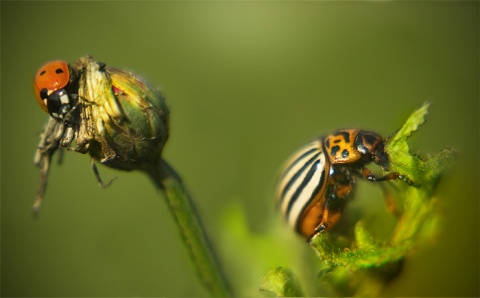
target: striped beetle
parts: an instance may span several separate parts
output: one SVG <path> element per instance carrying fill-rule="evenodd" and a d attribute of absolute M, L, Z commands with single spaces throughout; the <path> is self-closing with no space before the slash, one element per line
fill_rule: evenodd
<path fill-rule="evenodd" d="M 411 185 L 412 181 L 399 173 L 391 172 L 384 176 L 380 177 L 375 176 L 365 165 L 372 162 L 380 166 L 384 171 L 388 171 L 389 161 L 384 149 L 385 140 L 379 135 L 373 132 L 356 129 L 340 129 L 322 138 L 317 138 L 296 151 L 285 164 L 281 173 L 276 192 L 277 202 L 283 215 L 290 226 L 310 241 L 316 235 L 323 231 L 331 229 L 338 221 L 347 198 L 351 192 L 355 183 L 355 176 L 362 176 L 370 181 L 381 181 L 399 178 Z"/>

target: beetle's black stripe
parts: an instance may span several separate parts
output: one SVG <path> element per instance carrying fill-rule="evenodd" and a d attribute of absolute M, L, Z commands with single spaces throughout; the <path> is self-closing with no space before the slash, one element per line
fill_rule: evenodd
<path fill-rule="evenodd" d="M 334 136 L 342 135 L 344 137 L 344 141 L 347 143 L 351 142 L 350 141 L 350 133 L 349 133 L 345 131 L 338 131 L 332 134 Z"/>
<path fill-rule="evenodd" d="M 294 183 L 315 160 L 319 158 L 320 152 L 318 152 L 306 162 L 305 163 L 291 178 L 285 186 L 282 191 L 281 196 L 281 201 L 283 201 L 285 197 L 285 195 Z M 306 153 L 310 153 L 313 151 L 319 151 L 316 149 L 312 149 L 307 152 L 294 161 L 294 164 L 296 164 L 304 159 L 304 158 L 309 155 Z M 291 171 L 292 166 L 288 167 Z M 289 171 L 285 172 L 289 174 Z M 290 205 L 291 201 L 289 204 Z"/>
<path fill-rule="evenodd" d="M 318 139 L 309 143 L 293 154 L 293 155 L 285 165 L 276 190 L 277 201 L 284 217 L 292 228 L 296 228 L 303 217 L 306 210 L 310 208 L 315 201 L 321 198 L 321 193 L 325 188 L 326 174 L 328 171 L 328 161 L 323 148 L 323 143 L 321 139 Z"/>
<path fill-rule="evenodd" d="M 306 157 L 320 150 L 317 148 L 313 148 L 307 151 L 306 151 L 301 155 L 289 164 L 287 168 L 284 171 L 284 173 L 289 173 L 293 167 L 294 167 Z"/>
<path fill-rule="evenodd" d="M 297 188 L 294 193 L 291 197 L 288 203 L 288 206 L 285 214 L 287 218 L 289 217 L 292 207 L 296 201 L 302 193 L 305 187 L 310 183 L 312 183 L 311 180 L 318 168 L 320 161 L 318 158 L 310 167 L 309 171 L 308 171 L 300 185 Z M 312 194 L 310 194 L 310 199 L 306 202 L 308 202 L 315 196 Z M 318 154 L 315 156 L 318 157 Z M 297 174 L 296 177 L 298 177 Z"/>
<path fill-rule="evenodd" d="M 298 229 L 299 220 L 301 219 L 301 215 L 305 212 L 306 208 L 310 206 L 312 202 L 316 197 L 321 189 L 322 189 L 325 178 L 325 168 L 324 168 L 321 173 L 320 177 L 320 181 L 317 183 L 315 188 L 310 195 L 309 199 L 303 204 L 301 211 L 295 222 L 295 227 Z"/>

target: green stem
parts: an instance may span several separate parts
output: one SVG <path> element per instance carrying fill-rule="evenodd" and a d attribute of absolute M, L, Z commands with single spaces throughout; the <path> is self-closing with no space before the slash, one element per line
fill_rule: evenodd
<path fill-rule="evenodd" d="M 230 290 L 224 274 L 220 266 L 214 251 L 208 239 L 207 235 L 196 210 L 191 197 L 181 179 L 172 167 L 167 162 L 162 159 L 158 164 L 146 170 L 148 174 L 154 183 L 165 196 L 171 212 L 180 231 L 182 238 L 191 257 L 195 265 L 198 276 L 203 284 L 212 296 L 231 296 Z"/>

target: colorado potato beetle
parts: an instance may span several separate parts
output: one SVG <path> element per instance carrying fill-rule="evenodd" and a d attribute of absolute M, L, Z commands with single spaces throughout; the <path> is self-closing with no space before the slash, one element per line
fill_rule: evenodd
<path fill-rule="evenodd" d="M 347 198 L 351 192 L 355 183 L 355 176 L 362 176 L 371 181 L 381 181 L 399 178 L 411 184 L 410 180 L 399 173 L 391 172 L 384 176 L 378 177 L 365 167 L 368 163 L 373 162 L 381 167 L 384 171 L 388 171 L 389 160 L 384 148 L 385 141 L 378 133 L 356 129 L 340 129 L 322 138 L 318 138 L 303 146 L 293 154 L 283 167 L 276 191 L 277 202 L 283 216 L 291 227 L 309 240 L 322 231 L 331 229 L 339 220 Z"/>

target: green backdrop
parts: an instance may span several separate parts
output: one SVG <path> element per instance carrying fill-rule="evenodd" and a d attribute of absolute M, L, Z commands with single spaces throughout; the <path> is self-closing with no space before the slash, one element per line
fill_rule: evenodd
<path fill-rule="evenodd" d="M 41 129 L 48 117 L 38 106 L 32 93 L 32 79 L 38 68 L 51 59 L 63 59 L 71 62 L 88 53 L 99 61 L 135 72 L 163 90 L 171 111 L 171 135 L 164 155 L 181 174 L 196 199 L 196 204 L 237 295 L 258 295 L 256 287 L 262 274 L 278 265 L 293 267 L 307 292 L 313 289 L 318 262 L 302 239 L 290 232 L 276 214 L 273 202 L 273 188 L 278 169 L 290 153 L 311 138 L 341 127 L 361 127 L 387 135 L 401 126 L 408 115 L 427 100 L 432 103 L 427 124 L 411 139 L 412 151 L 435 153 L 445 147 L 455 147 L 458 153 L 457 163 L 439 185 L 438 193 L 443 220 L 443 228 L 433 244 L 418 251 L 406 261 L 402 274 L 383 291 L 381 295 L 479 296 L 479 5 L 477 1 L 443 2 L 235 2 L 9 2 L 1 1 L 1 296 L 198 296 L 206 294 L 199 282 L 162 197 L 143 174 L 121 172 L 99 167 L 103 178 L 119 177 L 110 187 L 100 190 L 90 168 L 88 156 L 66 152 L 62 166 L 53 165 L 43 207 L 38 219 L 33 219 L 30 209 L 38 184 L 38 171 L 32 162 Z M 356 197 L 357 207 L 369 214 L 384 213 L 380 188 L 360 181 Z"/>

